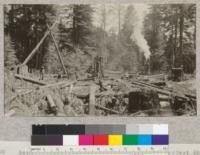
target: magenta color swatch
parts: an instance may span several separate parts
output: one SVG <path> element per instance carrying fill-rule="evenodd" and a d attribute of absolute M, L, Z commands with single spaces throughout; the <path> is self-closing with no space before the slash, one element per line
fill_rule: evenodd
<path fill-rule="evenodd" d="M 79 135 L 79 145 L 93 145 L 93 136 L 91 135 Z"/>

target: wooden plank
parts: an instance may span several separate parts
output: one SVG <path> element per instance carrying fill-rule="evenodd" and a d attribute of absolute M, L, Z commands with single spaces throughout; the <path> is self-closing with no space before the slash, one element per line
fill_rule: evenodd
<path fill-rule="evenodd" d="M 41 81 L 28 77 L 18 74 L 15 74 L 15 78 L 20 79 L 24 79 L 22 80 L 27 81 L 35 84 L 42 85 L 46 85 L 47 83 Z"/>
<path fill-rule="evenodd" d="M 64 74 L 68 74 L 67 73 L 63 60 L 61 56 L 61 54 L 55 39 L 53 34 L 52 33 L 50 28 L 48 24 L 47 25 L 47 26 L 49 30 L 50 34 L 52 38 L 57 52 L 60 62 L 61 62 L 64 73 Z"/>
<path fill-rule="evenodd" d="M 57 22 L 56 20 L 54 23 L 48 31 L 47 31 L 39 42 L 28 56 L 24 61 L 22 64 L 22 65 L 26 65 L 29 61 L 34 55 L 37 51 L 46 38 L 50 33 L 50 29 L 51 31 L 55 26 Z"/>
<path fill-rule="evenodd" d="M 89 103 L 89 115 L 95 115 L 95 96 L 96 86 L 95 85 L 91 85 L 90 90 Z"/>

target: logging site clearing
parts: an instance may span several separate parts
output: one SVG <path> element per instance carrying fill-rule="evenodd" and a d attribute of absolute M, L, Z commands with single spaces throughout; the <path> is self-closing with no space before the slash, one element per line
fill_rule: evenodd
<path fill-rule="evenodd" d="M 119 72 L 110 71 L 106 71 L 104 77 L 100 78 L 92 77 L 81 79 L 72 80 L 54 75 L 45 75 L 44 80 L 39 80 L 39 78 L 34 77 L 34 78 L 27 75 L 15 74 L 11 73 L 6 75 L 5 78 L 6 85 L 5 86 L 6 94 L 10 94 L 4 98 L 6 98 L 5 103 L 5 116 L 11 116 L 15 115 L 20 116 L 179 116 L 183 115 L 192 116 L 196 115 L 196 101 L 195 80 L 186 80 L 179 82 L 177 82 L 166 80 L 166 75 L 161 74 L 159 75 L 153 75 L 149 76 L 124 74 Z M 13 83 L 10 82 L 12 78 Z"/>
<path fill-rule="evenodd" d="M 169 116 L 197 116 L 196 82 L 196 72 L 195 63 L 196 55 L 195 50 L 196 46 L 195 41 L 195 6 L 191 4 L 164 5 L 150 5 L 140 4 L 119 6 L 113 5 L 75 5 L 9 5 L 5 6 L 5 55 L 4 88 L 5 116 L 9 117 L 14 116 L 39 116 L 66 117 L 101 116 L 153 117 L 152 116 L 162 117 Z M 114 22 L 106 22 L 106 17 L 112 15 L 119 18 L 114 18 L 117 22 L 113 31 L 105 29 L 107 25 L 111 27 Z M 114 14 L 105 12 L 109 8 L 118 11 Z M 103 19 L 99 25 L 95 25 L 98 19 Z M 167 22 L 171 17 L 174 21 Z"/>

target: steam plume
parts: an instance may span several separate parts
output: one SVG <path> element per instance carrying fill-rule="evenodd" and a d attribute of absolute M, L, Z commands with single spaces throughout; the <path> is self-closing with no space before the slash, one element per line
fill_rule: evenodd
<path fill-rule="evenodd" d="M 137 45 L 140 47 L 140 51 L 143 52 L 146 59 L 149 59 L 151 53 L 150 52 L 149 47 L 146 40 L 145 39 L 143 34 L 144 20 L 145 17 L 148 12 L 148 6 L 143 4 L 137 4 L 135 7 L 136 12 L 138 20 L 137 18 L 137 20 L 134 28 L 134 32 L 131 37 L 132 39 L 136 41 Z"/>

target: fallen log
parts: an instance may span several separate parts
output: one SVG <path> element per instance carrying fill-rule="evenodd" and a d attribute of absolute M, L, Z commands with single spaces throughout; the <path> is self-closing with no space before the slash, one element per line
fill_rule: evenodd
<path fill-rule="evenodd" d="M 195 100 L 196 100 L 196 96 L 188 94 L 185 94 L 185 96 L 186 96 Z"/>
<path fill-rule="evenodd" d="M 123 114 L 119 112 L 111 109 L 109 109 L 103 106 L 95 104 L 96 107 L 101 109 L 104 110 L 105 110 L 112 113 L 121 115 Z"/>
<path fill-rule="evenodd" d="M 166 82 L 164 81 L 159 81 L 157 82 L 151 82 L 152 85 L 159 86 L 159 87 L 162 86 L 166 86 Z"/>
<path fill-rule="evenodd" d="M 90 81 L 95 79 L 92 77 L 90 78 L 78 79 L 76 80 L 79 81 Z"/>
<path fill-rule="evenodd" d="M 18 97 L 25 95 L 27 95 L 31 93 L 37 92 L 39 88 L 40 89 L 45 89 L 51 87 L 60 86 L 61 84 L 61 88 L 69 86 L 71 84 L 73 84 L 77 81 L 74 81 L 70 82 L 61 82 L 52 84 L 44 85 L 46 86 L 41 86 L 35 89 L 33 89 L 23 92 L 17 94 L 12 97 L 7 101 L 5 101 L 6 103 L 7 104 L 13 101 Z"/>
<path fill-rule="evenodd" d="M 176 92 L 172 92 L 168 90 L 166 90 L 162 88 L 160 88 L 156 86 L 142 82 L 138 81 L 132 81 L 130 84 L 126 82 L 119 79 L 114 79 L 117 80 L 117 81 L 122 83 L 124 84 L 130 89 L 134 86 L 132 85 L 136 85 L 141 88 L 144 89 L 145 87 L 151 89 L 155 91 L 159 94 L 170 96 L 175 96 L 182 99 L 186 100 L 190 100 L 189 99 L 187 96 L 178 94 Z"/>
<path fill-rule="evenodd" d="M 163 89 L 163 88 L 154 84 L 149 83 L 140 81 L 138 80 L 135 80 L 131 82 L 134 82 L 146 85 L 152 87 L 154 87 L 159 89 Z"/>
<path fill-rule="evenodd" d="M 46 84 L 45 86 L 38 87 L 41 89 L 52 87 L 61 86 L 61 88 L 67 87 L 71 85 L 71 84 L 75 84 L 76 82 L 76 80 L 72 81 L 63 81 L 65 82 L 61 81 L 63 82 L 58 82 L 50 84 Z"/>
<path fill-rule="evenodd" d="M 141 84 L 142 84 L 146 86 L 149 86 L 149 88 L 153 87 L 161 90 L 167 91 L 171 93 L 172 93 L 169 88 L 166 88 L 160 87 L 156 85 L 148 83 L 142 82 L 143 81 L 134 80 L 133 83 L 134 81 L 136 85 L 136 83 Z M 187 98 L 191 98 L 196 99 L 196 96 L 189 94 L 185 94 L 184 92 L 183 96 L 185 96 Z M 179 97 L 181 96 L 177 94 L 179 93 L 173 92 L 174 95 L 174 93 Z"/>
<path fill-rule="evenodd" d="M 35 84 L 42 85 L 47 85 L 47 83 L 41 81 L 28 77 L 18 74 L 15 74 L 15 78 L 20 79 L 24 79 L 22 80 L 27 81 Z"/>
<path fill-rule="evenodd" d="M 110 74 L 122 74 L 122 72 L 118 71 L 109 70 L 105 70 L 104 72 Z"/>
<path fill-rule="evenodd" d="M 183 99 L 188 100 L 188 99 L 189 98 L 184 95 L 177 94 L 176 92 L 171 92 L 167 90 L 162 89 L 150 86 L 151 85 L 148 85 L 136 82 L 130 82 L 135 85 L 141 86 L 141 88 L 148 87 L 148 88 L 153 90 L 160 94 L 171 96 L 175 96 Z"/>
<path fill-rule="evenodd" d="M 164 79 L 165 77 L 165 75 L 163 74 L 156 74 L 154 75 L 145 75 L 145 77 L 150 78 L 156 78 L 154 79 L 160 78 Z"/>

